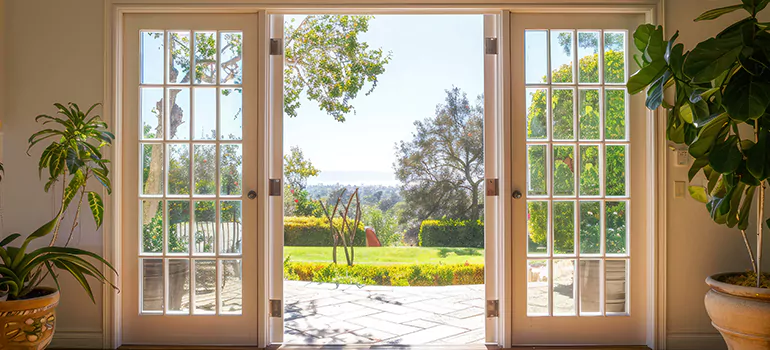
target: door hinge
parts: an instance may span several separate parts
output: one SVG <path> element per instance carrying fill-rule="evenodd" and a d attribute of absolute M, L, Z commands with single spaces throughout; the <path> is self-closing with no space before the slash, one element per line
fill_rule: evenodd
<path fill-rule="evenodd" d="M 498 317 L 499 315 L 499 301 L 497 300 L 487 300 L 486 303 L 486 316 L 487 318 Z"/>
<path fill-rule="evenodd" d="M 495 55 L 498 54 L 498 41 L 496 37 L 487 37 L 484 42 L 484 46 L 485 54 Z"/>
<path fill-rule="evenodd" d="M 282 55 L 283 53 L 283 39 L 279 38 L 271 38 L 270 41 L 270 55 Z"/>
<path fill-rule="evenodd" d="M 282 317 L 282 300 L 272 299 L 270 301 L 270 317 Z"/>
<path fill-rule="evenodd" d="M 282 180 L 280 179 L 270 179 L 269 182 L 269 196 L 281 196 L 282 194 Z"/>
<path fill-rule="evenodd" d="M 498 196 L 499 194 L 499 180 L 496 178 L 489 178 L 485 180 L 485 186 L 486 196 Z"/>

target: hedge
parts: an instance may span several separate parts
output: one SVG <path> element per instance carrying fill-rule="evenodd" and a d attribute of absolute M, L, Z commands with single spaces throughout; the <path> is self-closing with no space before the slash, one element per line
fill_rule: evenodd
<path fill-rule="evenodd" d="M 330 232 L 328 220 L 324 218 L 308 217 L 284 217 L 284 246 L 327 246 L 331 247 L 333 243 Z M 361 222 L 354 240 L 354 246 L 366 246 L 366 240 L 364 226 Z M 336 218 L 334 224 L 341 228 L 342 222 L 341 218 Z"/>
<path fill-rule="evenodd" d="M 455 285 L 484 284 L 484 264 L 472 264 L 438 265 L 434 264 L 368 265 L 361 264 L 350 267 L 344 264 L 334 264 L 295 262 L 284 262 L 284 279 L 291 280 L 346 284 L 396 286 L 436 286 Z"/>
<path fill-rule="evenodd" d="M 484 224 L 479 220 L 474 221 L 450 220 L 426 220 L 421 223 L 419 235 L 419 245 L 425 247 L 457 247 L 480 248 L 484 248 Z"/>

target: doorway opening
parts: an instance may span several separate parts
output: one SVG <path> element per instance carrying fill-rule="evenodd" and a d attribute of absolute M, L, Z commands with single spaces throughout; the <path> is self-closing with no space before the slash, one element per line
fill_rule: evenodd
<path fill-rule="evenodd" d="M 285 15 L 284 20 L 284 95 L 283 127 L 284 205 L 283 256 L 284 344 L 482 344 L 485 338 L 484 231 L 484 15 Z"/>

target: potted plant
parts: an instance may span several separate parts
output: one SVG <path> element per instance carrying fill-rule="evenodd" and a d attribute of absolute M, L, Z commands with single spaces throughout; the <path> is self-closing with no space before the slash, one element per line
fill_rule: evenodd
<path fill-rule="evenodd" d="M 70 103 L 67 107 L 56 103 L 60 116 L 39 115 L 35 120 L 55 126 L 41 130 L 30 137 L 28 151 L 39 142 L 50 141 L 40 157 L 39 170 L 41 177 L 44 171 L 48 179 L 44 188 L 46 192 L 54 188 L 58 182 L 62 197 L 60 207 L 55 217 L 30 234 L 17 246 L 10 245 L 22 236 L 16 232 L 0 240 L 0 292 L 6 300 L 0 302 L 0 325 L 3 333 L 0 337 L 0 348 L 25 349 L 43 349 L 49 344 L 53 336 L 56 320 L 56 309 L 59 299 L 58 271 L 68 273 L 80 284 L 94 302 L 89 278 L 116 288 L 99 268 L 90 262 L 89 258 L 108 267 L 110 273 L 117 273 L 111 264 L 95 253 L 69 246 L 74 230 L 78 226 L 83 203 L 86 199 L 98 229 L 103 220 L 103 203 L 99 192 L 87 190 L 88 183 L 95 179 L 110 193 L 108 160 L 102 158 L 102 149 L 110 145 L 114 137 L 99 116 L 89 116 L 96 104 L 83 113 L 76 104 Z M 72 224 L 65 229 L 62 224 L 67 211 L 70 206 L 76 208 Z M 29 244 L 50 235 L 50 242 L 46 246 L 34 250 Z M 56 245 L 61 230 L 69 231 L 64 246 Z M 55 282 L 56 288 L 44 287 L 40 285 L 48 275 Z"/>
<path fill-rule="evenodd" d="M 641 69 L 628 80 L 627 87 L 632 95 L 646 90 L 646 105 L 651 111 L 663 106 L 667 112 L 667 139 L 686 148 L 694 160 L 689 172 L 691 197 L 703 203 L 715 223 L 740 230 L 753 268 L 745 273 L 722 273 L 708 277 L 706 282 L 711 288 L 705 298 L 706 308 L 714 326 L 719 330 L 730 349 L 770 349 L 770 275 L 761 271 L 763 236 L 763 225 L 770 224 L 763 216 L 765 194 L 770 173 L 770 23 L 759 22 L 756 15 L 768 5 L 770 0 L 744 0 L 739 4 L 707 11 L 694 20 L 711 20 L 734 11 L 746 11 L 748 16 L 727 27 L 717 35 L 697 44 L 692 51 L 685 51 L 682 44 L 675 44 L 678 32 L 665 41 L 662 26 L 640 25 L 634 33 L 634 44 L 642 54 L 635 57 Z M 757 241 L 755 257 L 746 232 L 750 225 L 750 215 L 755 199 Z M 672 89 L 675 97 L 668 101 L 663 93 Z M 701 183 L 692 180 L 699 174 L 706 176 Z"/>

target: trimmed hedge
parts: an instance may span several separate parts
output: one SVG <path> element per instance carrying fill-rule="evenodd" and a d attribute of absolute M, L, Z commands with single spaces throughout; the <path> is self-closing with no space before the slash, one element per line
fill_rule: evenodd
<path fill-rule="evenodd" d="M 331 247 L 333 243 L 331 236 L 328 220 L 324 218 L 308 217 L 284 217 L 284 246 L 326 246 Z M 364 225 L 360 222 L 354 241 L 354 246 L 366 246 L 366 237 L 364 229 Z M 337 227 L 341 227 L 342 223 L 341 217 L 334 220 Z"/>
<path fill-rule="evenodd" d="M 484 224 L 479 220 L 474 221 L 450 220 L 426 220 L 421 223 L 419 235 L 419 245 L 425 247 L 453 247 L 484 248 Z"/>
<path fill-rule="evenodd" d="M 452 265 L 418 264 L 410 265 L 406 264 L 398 265 L 355 265 L 351 267 L 344 264 L 334 264 L 295 262 L 284 262 L 284 279 L 291 280 L 347 284 L 397 286 L 432 286 L 484 284 L 484 264 L 458 264 Z"/>

